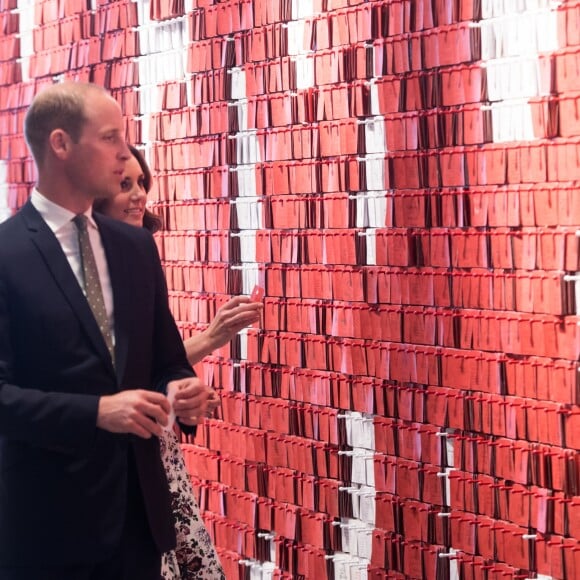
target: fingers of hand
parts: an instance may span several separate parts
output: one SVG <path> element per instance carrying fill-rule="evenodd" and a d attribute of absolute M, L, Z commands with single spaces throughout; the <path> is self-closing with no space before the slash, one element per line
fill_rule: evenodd
<path fill-rule="evenodd" d="M 183 385 L 180 389 L 175 392 L 174 402 L 177 402 L 189 399 L 199 397 L 204 398 L 208 398 L 211 390 L 198 379 L 197 378 L 188 385 Z"/>
<path fill-rule="evenodd" d="M 163 426 L 167 425 L 168 419 L 168 415 L 170 411 L 169 404 L 167 406 L 163 406 L 154 404 L 148 402 L 144 402 L 136 406 L 135 409 L 138 415 L 147 417 L 158 423 Z"/>
<path fill-rule="evenodd" d="M 208 406 L 208 402 L 207 398 L 194 398 L 179 403 L 174 405 L 174 410 L 177 416 L 181 418 L 185 416 L 199 415 L 204 413 Z"/>
<path fill-rule="evenodd" d="M 137 390 L 135 391 L 126 391 L 126 393 L 133 393 L 136 398 L 137 396 L 137 402 L 144 404 L 154 405 L 159 407 L 165 411 L 165 413 L 170 413 L 170 404 L 166 396 L 160 393 L 152 391 L 142 390 Z"/>
<path fill-rule="evenodd" d="M 240 306 L 239 309 L 239 315 L 244 317 L 246 319 L 255 321 L 259 319 L 264 309 L 263 304 L 261 303 L 249 303 L 251 304 Z"/>
<path fill-rule="evenodd" d="M 167 425 L 168 419 L 168 415 L 171 409 L 170 405 L 166 397 L 159 393 L 142 390 L 132 391 L 134 392 L 126 391 L 132 396 L 126 407 L 129 412 L 128 417 L 129 427 L 131 431 L 140 436 L 160 435 L 162 431 L 162 426 Z"/>
<path fill-rule="evenodd" d="M 193 426 L 198 425 L 203 417 L 194 417 L 192 418 L 180 418 L 180 422 L 186 425 Z"/>
<path fill-rule="evenodd" d="M 148 438 L 152 435 L 160 435 L 162 431 L 162 426 L 167 424 L 170 406 L 165 396 L 158 393 L 138 389 L 124 391 L 115 395 L 101 398 L 99 405 L 99 416 L 97 423 L 99 427 L 114 433 L 131 433 L 144 438 Z"/>
<path fill-rule="evenodd" d="M 232 313 L 228 320 L 223 322 L 220 331 L 229 333 L 231 338 L 242 329 L 260 320 L 261 314 L 261 310 L 253 309 L 249 311 L 245 310 L 240 312 Z"/>
<path fill-rule="evenodd" d="M 139 414 L 134 417 L 132 426 L 133 430 L 132 432 L 144 438 L 148 438 L 152 435 L 161 436 L 163 430 L 161 425 L 150 417 L 143 414 Z"/>
<path fill-rule="evenodd" d="M 182 399 L 174 403 L 174 411 L 179 418 L 196 417 L 202 416 L 206 411 L 209 401 L 209 389 L 207 389 L 193 397 Z"/>
<path fill-rule="evenodd" d="M 195 410 L 190 410 L 189 412 L 175 413 L 180 423 L 183 423 L 187 425 L 196 425 L 200 423 L 203 419 L 207 411 L 207 407 L 206 407 Z"/>
<path fill-rule="evenodd" d="M 175 391 L 176 397 L 180 393 L 189 389 L 203 387 L 204 385 L 198 377 L 189 377 L 183 379 L 175 380 L 168 383 L 167 388 L 168 392 L 169 390 Z"/>
<path fill-rule="evenodd" d="M 240 305 L 250 303 L 250 297 L 243 295 L 239 295 L 232 298 L 222 306 L 220 310 L 225 310 L 232 309 Z"/>
<path fill-rule="evenodd" d="M 240 304 L 235 308 L 231 310 L 232 314 L 240 314 L 244 313 L 249 315 L 252 314 L 258 314 L 262 312 L 264 307 L 263 303 L 257 302 L 250 302 L 246 303 Z"/>

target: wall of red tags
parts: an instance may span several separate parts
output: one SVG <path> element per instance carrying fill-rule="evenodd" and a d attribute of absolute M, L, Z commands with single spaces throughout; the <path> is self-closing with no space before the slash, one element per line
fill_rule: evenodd
<path fill-rule="evenodd" d="M 222 407 L 183 448 L 201 508 L 229 578 L 568 579 L 580 577 L 580 495 L 579 266 L 580 198 L 580 3 L 576 0 L 142 0 L 0 0 L 0 214 L 7 216 L 24 203 L 34 181 L 34 169 L 22 137 L 22 121 L 28 103 L 41 86 L 63 79 L 90 80 L 107 86 L 124 108 L 128 139 L 145 150 L 156 177 L 150 207 L 163 215 L 167 228 L 156 235 L 167 276 L 173 312 L 184 337 L 203 329 L 229 296 L 264 288 L 264 319 L 198 365 L 201 377 L 220 392 Z"/>

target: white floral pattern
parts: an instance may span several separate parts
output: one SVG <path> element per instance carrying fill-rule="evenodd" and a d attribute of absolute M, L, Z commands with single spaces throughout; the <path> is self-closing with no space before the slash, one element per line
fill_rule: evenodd
<path fill-rule="evenodd" d="M 172 507 L 175 519 L 177 542 L 176 549 L 163 555 L 162 566 L 162 580 L 225 580 L 225 575 L 209 534 L 200 515 L 199 511 L 178 438 L 174 431 L 165 431 L 164 436 L 160 438 L 162 460 L 166 471 L 172 499 Z"/>

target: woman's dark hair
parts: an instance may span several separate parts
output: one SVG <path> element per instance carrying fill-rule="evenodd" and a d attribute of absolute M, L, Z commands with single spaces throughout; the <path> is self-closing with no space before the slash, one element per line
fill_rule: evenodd
<path fill-rule="evenodd" d="M 151 171 L 141 151 L 134 146 L 129 144 L 128 147 L 132 155 L 138 162 L 143 173 L 143 186 L 147 194 L 150 190 L 152 185 L 152 176 Z M 155 233 L 163 228 L 163 221 L 160 215 L 150 211 L 146 208 L 144 213 L 143 222 L 143 227 L 150 231 L 151 233 Z M 93 206 L 94 210 L 102 213 L 108 199 L 102 198 L 95 201 Z"/>
<path fill-rule="evenodd" d="M 150 191 L 152 184 L 152 176 L 151 171 L 141 151 L 132 145 L 128 145 L 128 146 L 132 154 L 138 162 L 144 175 L 143 185 L 146 192 Z M 155 233 L 163 228 L 163 220 L 159 215 L 152 212 L 146 208 L 144 214 L 143 223 L 143 227 L 147 229 L 152 233 Z"/>

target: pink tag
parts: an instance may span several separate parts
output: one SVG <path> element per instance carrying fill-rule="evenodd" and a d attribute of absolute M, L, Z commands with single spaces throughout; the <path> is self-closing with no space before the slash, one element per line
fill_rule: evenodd
<path fill-rule="evenodd" d="M 265 292 L 264 288 L 258 285 L 254 286 L 254 287 L 250 296 L 250 300 L 254 302 L 258 302 L 262 300 L 264 298 Z"/>

